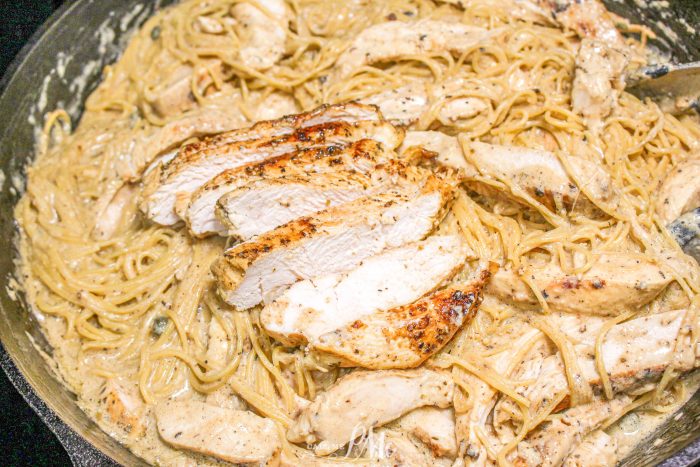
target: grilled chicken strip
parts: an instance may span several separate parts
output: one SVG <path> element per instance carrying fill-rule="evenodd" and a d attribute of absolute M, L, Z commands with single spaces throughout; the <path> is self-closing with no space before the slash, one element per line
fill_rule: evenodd
<path fill-rule="evenodd" d="M 222 223 L 228 227 L 228 235 L 246 240 L 275 228 L 297 218 L 313 214 L 328 208 L 354 200 L 366 193 L 371 184 L 371 178 L 352 172 L 343 172 L 290 176 L 274 179 L 265 179 L 251 182 L 223 196 L 217 203 L 217 216 Z"/>
<path fill-rule="evenodd" d="M 272 420 L 260 417 L 251 412 L 223 408 L 192 400 L 169 400 L 158 404 L 155 408 L 155 413 L 159 435 L 164 441 L 174 447 L 193 451 L 232 463 L 248 463 L 263 464 L 277 455 L 281 448 L 278 429 Z"/>
<path fill-rule="evenodd" d="M 236 22 L 236 31 L 242 42 L 242 46 L 239 50 L 240 58 L 245 65 L 253 69 L 262 71 L 270 68 L 278 62 L 285 53 L 286 31 L 286 23 L 289 19 L 285 0 L 257 0 L 258 4 L 265 10 L 263 11 L 254 4 L 245 2 L 237 3 L 231 8 L 231 13 Z"/>
<path fill-rule="evenodd" d="M 437 162 L 447 167 L 462 171 L 464 174 L 473 178 L 478 175 L 478 171 L 465 159 L 463 150 L 457 138 L 438 131 L 407 131 L 399 152 L 401 155 L 407 152 L 412 148 L 417 146 L 429 151 L 435 153 Z"/>
<path fill-rule="evenodd" d="M 208 138 L 198 143 L 189 144 L 181 148 L 177 154 L 183 157 L 188 157 L 197 152 L 231 143 L 292 134 L 297 130 L 335 121 L 343 121 L 349 123 L 357 123 L 363 121 L 379 121 L 384 118 L 375 106 L 351 102 L 349 103 L 331 105 L 325 104 L 307 112 L 283 116 L 277 119 L 258 122 L 251 126 L 218 134 Z"/>
<path fill-rule="evenodd" d="M 369 450 L 371 455 L 375 458 L 374 465 L 378 467 L 381 466 L 400 466 L 404 467 L 415 466 L 448 467 L 453 466 L 450 459 L 435 457 L 423 443 L 407 433 L 400 431 L 384 428 L 376 431 L 374 435 L 378 440 Z"/>
<path fill-rule="evenodd" d="M 243 126 L 247 122 L 241 117 L 233 98 L 222 97 L 223 104 L 209 105 L 190 111 L 183 116 L 164 125 L 154 130 L 144 130 L 144 134 L 125 141 L 125 147 L 114 148 L 116 164 L 115 169 L 120 178 L 129 181 L 138 181 L 146 168 L 160 157 L 173 150 L 183 142 L 191 138 L 204 136 L 227 131 Z"/>
<path fill-rule="evenodd" d="M 364 122 L 352 123 L 333 121 L 327 123 L 297 130 L 291 134 L 248 141 L 231 143 L 202 150 L 193 154 L 181 153 L 165 166 L 150 174 L 143 193 L 142 210 L 155 222 L 165 225 L 171 225 L 180 221 L 176 211 L 176 204 L 187 208 L 192 193 L 202 186 L 208 181 L 226 170 L 261 161 L 284 154 L 299 148 L 351 142 L 367 138 L 374 139 L 392 149 L 401 144 L 402 132 L 386 122 Z"/>
<path fill-rule="evenodd" d="M 696 157 L 687 160 L 681 163 L 671 171 L 664 180 L 658 191 L 656 206 L 656 211 L 663 223 L 668 224 L 672 222 L 683 214 L 700 206 L 700 158 Z"/>
<path fill-rule="evenodd" d="M 367 434 L 368 430 L 386 424 L 419 407 L 434 406 L 445 408 L 451 404 L 454 390 L 452 379 L 448 374 L 425 369 L 413 370 L 357 371 L 341 378 L 326 391 L 318 395 L 314 401 L 303 411 L 289 430 L 287 436 L 290 441 L 297 443 L 318 443 L 315 448 L 316 455 L 326 455 L 332 453 L 363 434 Z"/>
<path fill-rule="evenodd" d="M 300 218 L 230 249 L 213 267 L 221 297 L 228 303 L 243 311 L 262 302 L 269 303 L 297 281 L 348 270 L 358 265 L 365 259 L 386 249 L 421 240 L 440 222 L 453 195 L 452 185 L 432 175 L 417 191 L 405 189 L 361 198 L 308 217 Z"/>
<path fill-rule="evenodd" d="M 639 308 L 657 297 L 672 280 L 672 276 L 650 260 L 630 254 L 610 252 L 601 254 L 589 270 L 579 275 L 566 274 L 557 263 L 552 262 L 542 266 L 531 267 L 526 273 L 530 279 L 541 292 L 549 308 L 553 310 L 575 313 L 602 315 L 616 315 L 622 312 Z M 530 287 L 522 280 L 517 272 L 511 269 L 502 269 L 496 273 L 490 282 L 487 290 L 501 299 L 510 302 L 537 305 L 538 303 Z"/>
<path fill-rule="evenodd" d="M 353 168 L 349 170 L 343 169 L 336 158 L 333 162 L 323 161 L 319 164 L 314 163 L 310 168 L 320 168 L 320 173 L 287 174 L 283 177 L 263 179 L 251 182 L 224 195 L 217 202 L 216 215 L 227 228 L 227 235 L 247 240 L 275 228 L 297 218 L 313 214 L 334 206 L 355 200 L 363 196 L 379 193 L 408 184 L 422 183 L 431 172 L 424 169 L 406 166 L 398 160 L 391 160 L 374 168 L 367 176 Z M 328 165 L 338 167 L 335 171 Z M 265 213 L 264 217 L 259 216 L 261 212 Z"/>
<path fill-rule="evenodd" d="M 216 214 L 217 201 L 223 196 L 251 182 L 305 174 L 320 174 L 339 170 L 354 171 L 360 174 L 367 173 L 379 165 L 388 163 L 396 154 L 374 140 L 364 139 L 350 144 L 323 146 L 295 151 L 257 163 L 253 163 L 225 171 L 212 179 L 193 193 L 185 218 L 191 234 L 197 237 L 202 237 L 214 233 L 224 235 L 228 233 L 228 229 L 219 219 Z"/>
<path fill-rule="evenodd" d="M 447 408 L 423 407 L 412 411 L 400 418 L 396 423 L 397 427 L 415 436 L 429 447 L 435 456 L 440 457 L 447 457 L 454 458 L 457 453 L 457 448 L 455 436 L 455 429 L 454 412 L 452 408 Z"/>
<path fill-rule="evenodd" d="M 606 420 L 615 419 L 622 415 L 624 409 L 633 399 L 627 396 L 620 396 L 610 401 L 598 401 L 572 408 L 566 411 L 561 418 L 556 419 L 531 433 L 518 445 L 516 458 L 513 464 L 519 467 L 528 466 L 548 467 L 561 465 L 562 461 L 575 449 L 581 439 L 590 433 L 598 429 Z"/>
<path fill-rule="evenodd" d="M 688 371 L 695 365 L 694 348 L 687 349 L 691 356 L 681 355 L 684 350 L 677 348 L 676 343 L 683 330 L 682 326 L 686 311 L 672 311 L 639 318 L 614 326 L 606 335 L 603 341 L 601 353 L 605 368 L 610 380 L 613 393 L 621 393 L 646 389 L 658 380 L 668 366 L 678 360 L 677 371 Z M 536 378 L 536 382 L 518 391 L 531 402 L 530 411 L 534 413 L 556 394 L 561 394 L 568 386 L 561 357 L 558 353 L 543 359 Z M 575 347 L 578 362 L 582 376 L 593 388 L 595 392 L 602 392 L 602 383 L 593 357 L 595 338 L 578 335 L 574 337 L 582 340 Z M 568 406 L 570 402 L 567 396 L 557 408 L 559 410 Z"/>
<path fill-rule="evenodd" d="M 352 72 L 366 65 L 395 59 L 402 56 L 424 54 L 435 54 L 443 52 L 449 52 L 460 54 L 475 46 L 496 36 L 501 31 L 495 30 L 490 31 L 482 28 L 464 25 L 460 23 L 426 19 L 410 23 L 398 21 L 394 21 L 378 24 L 370 27 L 358 34 L 351 45 L 336 61 L 336 67 L 339 71 L 339 77 L 344 78 L 350 76 Z"/>
<path fill-rule="evenodd" d="M 582 440 L 565 459 L 562 465 L 564 467 L 606 467 L 616 465 L 618 460 L 617 451 L 617 441 L 606 433 L 601 428 L 591 433 Z"/>
<path fill-rule="evenodd" d="M 372 369 L 409 368 L 416 367 L 438 351 L 451 340 L 455 333 L 473 318 L 481 302 L 481 289 L 490 275 L 490 271 L 481 271 L 474 280 L 454 285 L 430 294 L 413 303 L 389 309 L 373 312 L 363 316 L 352 316 L 355 320 L 334 330 L 321 335 L 310 344 L 317 349 L 340 358 L 343 366 L 360 366 Z"/>
<path fill-rule="evenodd" d="M 576 57 L 576 70 L 572 90 L 572 102 L 573 110 L 582 115 L 588 128 L 595 133 L 599 133 L 603 129 L 604 119 L 610 115 L 617 104 L 618 99 L 625 86 L 625 79 L 624 72 L 628 64 L 628 58 L 624 53 L 607 45 L 599 40 L 583 39 Z"/>
<path fill-rule="evenodd" d="M 115 378 L 111 378 L 106 381 L 100 393 L 98 400 L 104 404 L 105 419 L 116 425 L 127 432 L 130 437 L 138 437 L 143 435 L 146 430 L 146 407 L 142 399 L 137 386 L 121 379 Z"/>
<path fill-rule="evenodd" d="M 483 175 L 511 185 L 512 195 L 518 199 L 527 201 L 527 197 L 542 204 L 549 209 L 557 212 L 568 211 L 594 215 L 598 208 L 590 201 L 609 202 L 613 196 L 611 177 L 599 165 L 579 157 L 571 156 L 567 159 L 575 179 L 584 185 L 578 187 L 575 180 L 571 178 L 557 157 L 550 152 L 519 147 L 501 146 L 478 142 L 474 142 L 470 145 L 472 152 L 467 158 Z"/>
<path fill-rule="evenodd" d="M 458 235 L 448 236 L 432 236 L 425 240 L 391 249 L 366 259 L 357 267 L 344 274 L 329 274 L 298 282 L 272 303 L 266 306 L 261 314 L 261 321 L 267 332 L 287 345 L 298 345 L 308 342 L 314 345 L 321 343 L 333 350 L 335 346 L 350 345 L 341 338 L 358 339 L 355 335 L 344 335 L 343 329 L 347 324 L 363 328 L 365 319 L 371 321 L 374 315 L 381 315 L 383 311 L 410 304 L 454 276 L 465 260 L 468 250 Z M 374 348 L 369 355 L 379 359 L 385 356 L 373 354 Z M 393 327 L 393 323 L 385 319 L 384 324 Z M 409 313 L 395 310 L 402 317 Z M 339 329 L 336 336 L 326 335 Z M 442 299 L 449 301 L 452 294 Z M 438 316 L 439 306 L 433 313 Z M 454 318 L 463 318 L 461 313 Z M 476 296 L 472 296 L 472 301 L 476 301 Z M 399 327 L 396 332 L 400 336 Z"/>
<path fill-rule="evenodd" d="M 431 85 L 422 81 L 415 81 L 397 88 L 381 92 L 364 98 L 359 102 L 378 106 L 385 118 L 397 124 L 409 125 L 419 120 L 432 104 L 439 105 L 436 116 L 437 120 L 446 125 L 453 124 L 460 120 L 470 118 L 487 109 L 489 105 L 484 99 L 475 97 L 462 97 L 465 91 L 473 91 L 473 86 L 469 86 L 463 78 L 451 78 L 440 84 Z"/>

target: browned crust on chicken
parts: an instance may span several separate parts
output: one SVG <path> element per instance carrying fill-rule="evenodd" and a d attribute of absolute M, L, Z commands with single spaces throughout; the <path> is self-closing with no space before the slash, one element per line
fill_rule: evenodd
<path fill-rule="evenodd" d="M 299 218 L 262 235 L 253 240 L 242 243 L 226 251 L 223 256 L 212 267 L 212 271 L 219 282 L 220 290 L 234 290 L 241 281 L 247 268 L 262 256 L 275 250 L 286 247 L 305 238 L 310 237 L 320 231 L 329 229 L 336 225 L 346 223 L 349 218 L 356 219 L 359 223 L 366 217 L 366 213 L 390 208 L 402 199 L 407 199 L 420 194 L 402 193 L 393 193 L 366 197 L 359 199 L 352 203 L 331 208 L 315 215 Z M 443 200 L 442 212 L 435 218 L 435 222 L 439 222 L 453 197 L 455 185 L 437 176 L 429 176 L 421 190 L 422 193 L 438 191 Z"/>
<path fill-rule="evenodd" d="M 247 128 L 238 129 L 218 134 L 184 146 L 180 149 L 180 153 L 187 156 L 210 148 L 224 145 L 236 141 L 249 140 L 269 136 L 274 128 L 290 128 L 290 132 L 301 127 L 304 123 L 327 114 L 329 118 L 343 118 L 339 113 L 344 110 L 367 111 L 367 117 L 373 116 L 375 120 L 381 120 L 383 117 L 376 106 L 351 102 L 351 103 L 331 105 L 326 103 L 310 111 L 297 114 L 287 115 L 277 119 L 258 122 Z M 336 111 L 340 115 L 333 115 Z M 372 118 L 364 118 L 369 121 Z"/>
<path fill-rule="evenodd" d="M 482 270 L 475 280 L 434 292 L 411 304 L 385 311 L 368 320 L 358 320 L 340 329 L 322 336 L 313 346 L 317 349 L 341 357 L 343 366 L 359 366 L 370 369 L 394 369 L 415 368 L 441 349 L 450 341 L 456 332 L 473 319 L 483 299 L 482 290 L 491 275 L 498 267 L 492 262 L 489 269 Z M 381 344 L 377 346 L 366 345 L 373 341 Z"/>

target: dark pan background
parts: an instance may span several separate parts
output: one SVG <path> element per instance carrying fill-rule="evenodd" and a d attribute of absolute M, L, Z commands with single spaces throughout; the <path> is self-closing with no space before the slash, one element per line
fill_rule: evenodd
<path fill-rule="evenodd" d="M 0 465 L 7 466 L 71 466 L 70 460 L 61 444 L 10 383 L 4 372 L 0 371 Z M 33 33 L 64 0 L 0 0 L 0 76 L 4 73 L 10 62 Z"/>

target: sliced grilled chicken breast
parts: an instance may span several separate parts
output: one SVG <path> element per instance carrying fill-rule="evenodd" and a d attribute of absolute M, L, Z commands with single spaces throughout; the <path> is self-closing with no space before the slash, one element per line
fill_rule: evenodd
<path fill-rule="evenodd" d="M 310 217 L 300 218 L 230 249 L 213 267 L 221 297 L 228 303 L 242 310 L 256 305 L 262 301 L 269 303 L 296 281 L 352 269 L 366 258 L 386 249 L 421 240 L 434 228 L 444 215 L 446 206 L 453 196 L 453 185 L 432 176 L 416 191 L 405 188 L 387 193 L 365 197 L 321 212 Z"/>
<path fill-rule="evenodd" d="M 190 157 L 194 153 L 235 142 L 246 141 L 263 138 L 267 138 L 292 134 L 297 130 L 335 121 L 344 121 L 350 123 L 356 123 L 362 121 L 377 121 L 382 120 L 382 115 L 376 106 L 356 103 L 348 103 L 331 105 L 325 104 L 307 112 L 289 115 L 273 120 L 260 121 L 251 126 L 221 133 L 197 143 L 189 144 L 179 149 L 179 155 Z"/>
<path fill-rule="evenodd" d="M 582 115 L 587 126 L 593 133 L 599 133 L 603 128 L 605 118 L 609 116 L 617 104 L 617 101 L 625 86 L 624 72 L 629 59 L 621 52 L 597 40 L 583 39 L 576 58 L 576 70 L 572 88 L 572 106 L 574 111 Z"/>
<path fill-rule="evenodd" d="M 140 179 L 145 169 L 160 156 L 175 148 L 188 139 L 228 131 L 245 125 L 245 121 L 234 104 L 232 98 L 221 97 L 228 106 L 218 105 L 210 105 L 199 108 L 187 113 L 183 116 L 147 133 L 126 141 L 126 147 L 111 149 L 115 153 L 115 170 L 120 178 L 130 181 L 136 181 Z"/>
<path fill-rule="evenodd" d="M 605 315 L 615 315 L 628 310 L 636 309 L 649 302 L 659 295 L 672 280 L 672 276 L 650 260 L 626 253 L 605 253 L 600 255 L 590 269 L 579 276 L 566 274 L 557 263 L 549 263 L 543 266 L 531 267 L 527 273 L 530 279 L 541 292 L 548 305 L 552 310 L 586 314 Z M 521 279 L 517 272 L 511 269 L 502 269 L 495 274 L 488 286 L 488 291 L 505 301 L 537 305 L 537 301 L 529 286 Z"/>
<path fill-rule="evenodd" d="M 609 401 L 598 400 L 591 403 L 575 407 L 564 412 L 563 416 L 543 425 L 529 434 L 518 446 L 517 455 L 514 464 L 518 466 L 559 466 L 578 444 L 582 438 L 595 431 L 608 419 L 615 419 L 624 413 L 624 409 L 633 399 L 627 396 L 620 396 Z"/>
<path fill-rule="evenodd" d="M 238 52 L 243 63 L 250 68 L 257 70 L 264 70 L 268 69 L 278 62 L 285 53 L 286 31 L 286 24 L 289 20 L 286 3 L 282 0 L 258 0 L 264 11 L 257 7 L 256 4 L 244 2 L 234 4 L 230 11 L 236 22 L 236 31 L 242 43 L 241 47 Z"/>
<path fill-rule="evenodd" d="M 360 310 L 353 310 L 357 316 L 347 316 L 354 321 L 346 323 L 350 319 L 344 319 L 339 312 L 336 320 L 344 325 L 333 331 L 324 333 L 311 341 L 311 345 L 317 349 L 340 358 L 343 366 L 360 366 L 373 369 L 410 368 L 418 366 L 448 343 L 457 331 L 469 322 L 475 314 L 481 302 L 481 290 L 490 273 L 483 270 L 474 280 L 450 286 L 445 289 L 430 294 L 413 303 L 384 310 L 377 310 L 358 317 Z M 334 318 L 328 315 L 329 321 Z M 410 269 L 405 273 L 411 274 Z"/>
<path fill-rule="evenodd" d="M 264 464 L 280 451 L 281 445 L 277 428 L 272 420 L 260 417 L 251 412 L 223 408 L 192 400 L 175 401 L 169 400 L 158 404 L 155 408 L 155 413 L 159 435 L 164 441 L 174 447 L 193 451 L 232 463 L 249 463 Z"/>
<path fill-rule="evenodd" d="M 477 170 L 465 159 L 463 150 L 457 138 L 438 131 L 407 131 L 399 151 L 400 155 L 405 153 L 414 147 L 420 147 L 428 151 L 435 153 L 437 161 L 444 166 L 463 171 L 468 176 L 473 177 L 478 174 Z"/>
<path fill-rule="evenodd" d="M 217 201 L 226 194 L 251 182 L 295 175 L 325 173 L 339 170 L 354 171 L 361 173 L 369 172 L 379 165 L 388 163 L 395 155 L 394 151 L 388 149 L 385 145 L 369 139 L 364 139 L 348 144 L 323 146 L 295 151 L 257 163 L 253 163 L 225 171 L 213 178 L 193 193 L 185 216 L 185 220 L 192 235 L 200 237 L 215 233 L 223 235 L 228 233 L 228 229 L 219 219 L 216 214 Z"/>
<path fill-rule="evenodd" d="M 682 214 L 700 206 L 700 158 L 693 158 L 683 162 L 676 167 L 668 174 L 659 188 L 657 196 L 656 209 L 657 213 L 664 224 L 668 224 L 672 222 Z"/>
<path fill-rule="evenodd" d="M 330 454 L 360 436 L 367 433 L 369 429 L 384 425 L 419 407 L 432 406 L 443 408 L 448 407 L 452 401 L 454 388 L 452 379 L 449 374 L 423 369 L 414 370 L 358 371 L 350 374 L 340 379 L 326 391 L 320 394 L 316 398 L 300 415 L 287 433 L 288 439 L 293 442 L 318 443 L 315 448 L 316 455 Z"/>
<path fill-rule="evenodd" d="M 473 88 L 461 78 L 450 78 L 442 83 L 430 84 L 424 81 L 414 81 L 402 86 L 377 93 L 364 98 L 360 102 L 377 106 L 385 118 L 397 124 L 409 125 L 419 120 L 433 104 L 439 105 L 436 115 L 437 120 L 446 125 L 453 124 L 458 121 L 472 117 L 488 108 L 488 103 L 483 99 L 475 97 L 462 97 L 466 89 L 473 92 Z"/>
<path fill-rule="evenodd" d="M 524 0 L 524 3 L 533 3 L 547 12 L 549 16 L 562 26 L 575 32 L 582 38 L 599 39 L 607 44 L 624 50 L 627 46 L 623 36 L 616 27 L 618 20 L 611 14 L 600 0 Z"/>
<path fill-rule="evenodd" d="M 681 354 L 684 349 L 677 348 L 676 343 L 683 330 L 682 325 L 686 311 L 672 311 L 635 319 L 615 326 L 606 335 L 601 346 L 601 356 L 610 381 L 613 393 L 621 393 L 638 390 L 656 382 L 671 363 L 676 359 L 678 371 L 687 371 L 695 365 L 694 349 L 687 349 L 691 357 L 682 358 Z M 543 359 L 536 373 L 529 376 L 536 381 L 520 391 L 531 403 L 530 409 L 533 414 L 549 401 L 554 394 L 560 394 L 568 389 L 568 385 L 561 356 L 557 353 Z M 593 357 L 595 339 L 578 343 L 575 347 L 578 362 L 582 376 L 593 388 L 595 392 L 602 392 L 602 383 Z M 557 409 L 565 408 L 571 403 L 568 397 L 561 402 Z"/>
<path fill-rule="evenodd" d="M 397 427 L 415 436 L 429 447 L 435 456 L 442 457 L 446 456 L 452 458 L 456 456 L 457 452 L 457 448 L 455 436 L 455 417 L 453 409 L 449 408 L 423 407 L 412 411 L 398 419 L 396 423 Z"/>
<path fill-rule="evenodd" d="M 370 177 L 352 172 L 342 171 L 332 173 L 326 173 L 307 175 L 287 176 L 275 179 L 265 179 L 252 182 L 224 195 L 217 203 L 217 216 L 228 229 L 228 235 L 246 240 L 275 228 L 299 217 L 310 215 L 328 208 L 354 200 L 364 195 L 372 185 Z"/>
<path fill-rule="evenodd" d="M 266 306 L 261 314 L 261 321 L 267 332 L 277 339 L 289 345 L 297 345 L 309 342 L 313 345 L 323 342 L 332 348 L 343 344 L 353 346 L 342 338 L 356 338 L 360 336 L 331 335 L 322 340 L 323 336 L 350 325 L 364 328 L 364 320 L 387 310 L 412 303 L 453 276 L 466 259 L 467 247 L 458 235 L 447 236 L 432 236 L 425 240 L 391 249 L 366 259 L 357 267 L 345 274 L 329 274 L 298 282 L 272 303 Z M 455 313 L 455 319 L 461 319 L 464 315 Z M 395 324 L 384 319 L 387 325 Z M 451 300 L 450 295 L 443 300 Z M 367 349 L 374 354 L 375 349 Z M 396 330 L 400 336 L 400 328 Z"/>
<path fill-rule="evenodd" d="M 554 212 L 568 211 L 595 214 L 597 209 L 587 197 L 586 193 L 595 200 L 607 202 L 612 199 L 613 194 L 610 176 L 599 165 L 578 157 L 570 156 L 568 162 L 574 175 L 584 183 L 585 194 L 568 174 L 556 155 L 546 151 L 517 147 L 495 145 L 473 141 L 470 145 L 472 152 L 468 158 L 482 175 L 505 182 L 515 189 L 511 194 L 518 199 L 523 199 L 517 189 Z"/>
<path fill-rule="evenodd" d="M 354 169 L 346 170 L 336 170 L 312 174 L 287 175 L 283 177 L 254 181 L 224 195 L 217 202 L 216 215 L 227 228 L 227 235 L 247 240 L 303 216 L 311 215 L 334 206 L 355 200 L 363 196 L 379 193 L 410 184 L 422 183 L 429 175 L 429 171 L 416 167 L 408 167 L 395 159 L 375 168 L 370 175 L 359 173 Z"/>
<path fill-rule="evenodd" d="M 341 78 L 347 77 L 355 70 L 365 65 L 383 61 L 392 60 L 401 56 L 446 52 L 461 53 L 495 36 L 500 31 L 494 30 L 490 31 L 479 27 L 469 26 L 460 23 L 426 19 L 415 22 L 392 21 L 371 26 L 358 34 L 351 45 L 335 62 Z"/>
<path fill-rule="evenodd" d="M 130 437 L 134 438 L 142 436 L 146 430 L 146 418 L 147 408 L 142 399 L 137 385 L 122 379 L 116 378 L 111 378 L 106 380 L 102 388 L 98 399 L 103 406 L 105 419 L 127 432 Z"/>
<path fill-rule="evenodd" d="M 177 223 L 180 219 L 176 212 L 176 205 L 181 205 L 184 211 L 189 204 L 191 194 L 208 181 L 226 170 L 261 161 L 290 152 L 301 147 L 324 146 L 330 144 L 346 143 L 368 138 L 377 140 L 391 149 L 399 145 L 403 136 L 402 131 L 385 122 L 365 122 L 351 123 L 335 121 L 311 127 L 300 129 L 291 134 L 243 142 L 235 142 L 205 150 L 186 156 L 181 153 L 168 164 L 150 174 L 143 193 L 141 207 L 148 217 L 159 224 L 170 225 Z"/>

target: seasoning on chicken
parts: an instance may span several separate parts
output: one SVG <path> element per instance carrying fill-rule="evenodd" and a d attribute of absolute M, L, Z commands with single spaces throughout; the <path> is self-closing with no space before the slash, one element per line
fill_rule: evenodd
<path fill-rule="evenodd" d="M 226 170 L 278 156 L 300 148 L 352 142 L 367 138 L 375 139 L 391 149 L 398 146 L 402 138 L 402 132 L 386 122 L 363 121 L 354 124 L 340 121 L 333 121 L 327 123 L 300 129 L 291 134 L 248 141 L 228 143 L 222 146 L 205 147 L 198 152 L 192 153 L 181 153 L 165 166 L 149 174 L 142 196 L 142 209 L 153 221 L 167 226 L 177 223 L 180 219 L 176 213 L 176 206 L 182 206 L 183 212 L 187 208 L 192 193 L 202 186 L 208 181 Z"/>
<path fill-rule="evenodd" d="M 490 271 L 481 271 L 473 280 L 451 285 L 441 290 L 429 294 L 415 302 L 401 306 L 375 311 L 361 315 L 361 310 L 354 310 L 352 316 L 346 312 L 347 319 L 336 318 L 336 329 L 320 335 L 310 343 L 314 348 L 340 358 L 342 366 L 360 366 L 373 369 L 410 368 L 418 366 L 448 343 L 457 331 L 469 323 L 475 314 L 481 302 L 481 289 L 490 275 Z M 316 328 L 316 323 L 312 323 L 312 328 Z M 329 321 L 334 318 L 327 316 Z"/>
<path fill-rule="evenodd" d="M 415 436 L 429 447 L 435 456 L 440 457 L 447 457 L 454 458 L 457 453 L 457 448 L 455 436 L 455 429 L 454 412 L 452 408 L 447 408 L 423 407 L 412 411 L 397 420 L 396 425 L 399 428 Z"/>
<path fill-rule="evenodd" d="M 454 388 L 452 378 L 446 373 L 424 369 L 415 370 L 357 371 L 340 379 L 326 391 L 318 395 L 314 401 L 303 411 L 289 430 L 287 436 L 290 441 L 298 443 L 316 443 L 315 452 L 319 455 L 330 454 L 360 436 L 367 433 L 369 429 L 379 427 L 394 420 L 415 409 L 427 406 L 448 407 L 452 401 Z"/>
<path fill-rule="evenodd" d="M 269 303 L 297 281 L 352 269 L 365 259 L 384 250 L 420 240 L 427 236 L 440 221 L 453 195 L 453 186 L 432 175 L 421 186 L 365 197 L 321 212 L 309 217 L 300 218 L 228 250 L 213 268 L 218 284 L 219 293 L 225 301 L 240 310 L 247 309 L 261 302 Z"/>
<path fill-rule="evenodd" d="M 268 69 L 277 63 L 284 56 L 287 32 L 287 28 L 285 23 L 289 21 L 286 3 L 282 0 L 257 0 L 256 3 L 241 2 L 233 5 L 231 13 L 236 22 L 236 31 L 241 40 L 241 47 L 238 52 L 243 63 L 250 68 L 261 71 Z"/>
<path fill-rule="evenodd" d="M 598 211 L 594 202 L 610 202 L 613 196 L 611 179 L 607 172 L 598 165 L 575 155 L 567 158 L 573 176 L 581 181 L 583 186 L 577 186 L 576 180 L 572 179 L 556 155 L 546 151 L 520 147 L 502 146 L 472 141 L 470 145 L 472 152 L 467 159 L 475 166 L 482 175 L 506 183 L 515 199 L 523 200 L 527 197 L 556 212 L 569 211 L 587 214 L 594 214 Z"/>
<path fill-rule="evenodd" d="M 600 429 L 587 435 L 571 452 L 563 462 L 562 467 L 606 467 L 616 465 L 618 460 L 617 451 L 618 444 L 616 439 L 610 436 L 604 430 Z"/>
<path fill-rule="evenodd" d="M 466 160 L 462 149 L 460 143 L 456 137 L 447 135 L 438 131 L 407 131 L 398 153 L 403 154 L 417 146 L 436 154 L 436 159 L 439 164 L 461 171 L 472 178 L 479 174 L 477 169 Z"/>
<path fill-rule="evenodd" d="M 367 138 L 350 144 L 331 145 L 298 150 L 257 163 L 253 163 L 225 171 L 213 178 L 193 193 L 185 216 L 185 220 L 192 235 L 200 237 L 215 233 L 222 235 L 228 234 L 228 229 L 219 219 L 216 214 L 217 201 L 223 196 L 249 183 L 261 180 L 271 180 L 282 177 L 306 174 L 321 174 L 339 170 L 354 171 L 360 174 L 369 172 L 379 165 L 387 163 L 394 157 L 395 153 L 376 141 Z"/>
<path fill-rule="evenodd" d="M 624 53 L 597 40 L 585 39 L 581 42 L 576 58 L 576 70 L 572 90 L 572 106 L 574 111 L 582 115 L 587 126 L 593 133 L 599 133 L 603 129 L 604 119 L 612 113 L 625 86 L 625 79 L 624 72 L 628 63 L 628 58 Z"/>
<path fill-rule="evenodd" d="M 168 400 L 158 404 L 155 408 L 155 415 L 159 434 L 164 441 L 174 447 L 193 451 L 232 463 L 250 463 L 263 464 L 277 455 L 281 448 L 278 429 L 272 420 L 260 417 L 249 411 L 227 409 L 192 400 Z"/>
<path fill-rule="evenodd" d="M 365 318 L 371 321 L 374 316 L 381 316 L 384 311 L 394 311 L 402 318 L 407 319 L 411 312 L 392 309 L 405 305 L 409 305 L 453 277 L 464 261 L 468 252 L 466 245 L 457 235 L 451 236 L 432 236 L 425 240 L 386 250 L 379 254 L 363 260 L 360 265 L 344 274 L 336 273 L 313 277 L 295 284 L 272 303 L 266 306 L 261 314 L 261 321 L 267 332 L 277 339 L 290 345 L 324 343 L 332 349 L 336 346 L 353 345 L 343 340 L 362 338 L 351 334 L 347 335 L 342 331 L 348 325 L 364 329 Z M 400 328 L 394 328 L 393 323 L 388 322 L 389 316 L 383 316 L 385 323 L 398 332 Z M 367 340 L 371 341 L 379 337 L 374 334 Z M 357 347 L 358 353 L 362 347 L 360 343 Z M 439 310 L 431 310 L 436 316 Z M 336 336 L 332 335 L 336 330 L 340 331 Z M 474 294 L 471 301 L 476 301 Z M 449 296 L 442 299 L 449 301 Z M 374 357 L 380 359 L 382 355 Z"/>
<path fill-rule="evenodd" d="M 437 54 L 443 52 L 451 52 L 458 55 L 479 44 L 495 37 L 500 31 L 465 25 L 461 23 L 427 19 L 411 23 L 396 21 L 382 23 L 369 27 L 358 34 L 350 46 L 337 60 L 335 66 L 341 79 L 347 77 L 363 66 L 374 63 L 396 59 L 397 57 L 424 54 Z"/>
<path fill-rule="evenodd" d="M 657 297 L 673 279 L 671 274 L 647 258 L 641 258 L 633 254 L 605 252 L 601 253 L 589 269 L 580 275 L 566 274 L 558 263 L 551 262 L 541 266 L 531 266 L 525 273 L 539 291 L 551 310 L 596 315 L 616 315 L 622 312 L 639 308 Z M 491 280 L 487 290 L 501 299 L 510 302 L 535 305 L 539 303 L 531 289 L 520 277 L 517 271 L 505 268 L 498 271 Z"/>
<path fill-rule="evenodd" d="M 591 403 L 575 407 L 568 410 L 561 416 L 533 431 L 518 445 L 516 458 L 514 464 L 518 466 L 536 466 L 549 467 L 561 465 L 562 461 L 569 455 L 583 438 L 590 433 L 596 431 L 605 421 L 617 418 L 624 414 L 624 409 L 633 399 L 628 396 L 620 396 L 610 401 L 597 400 Z"/>

